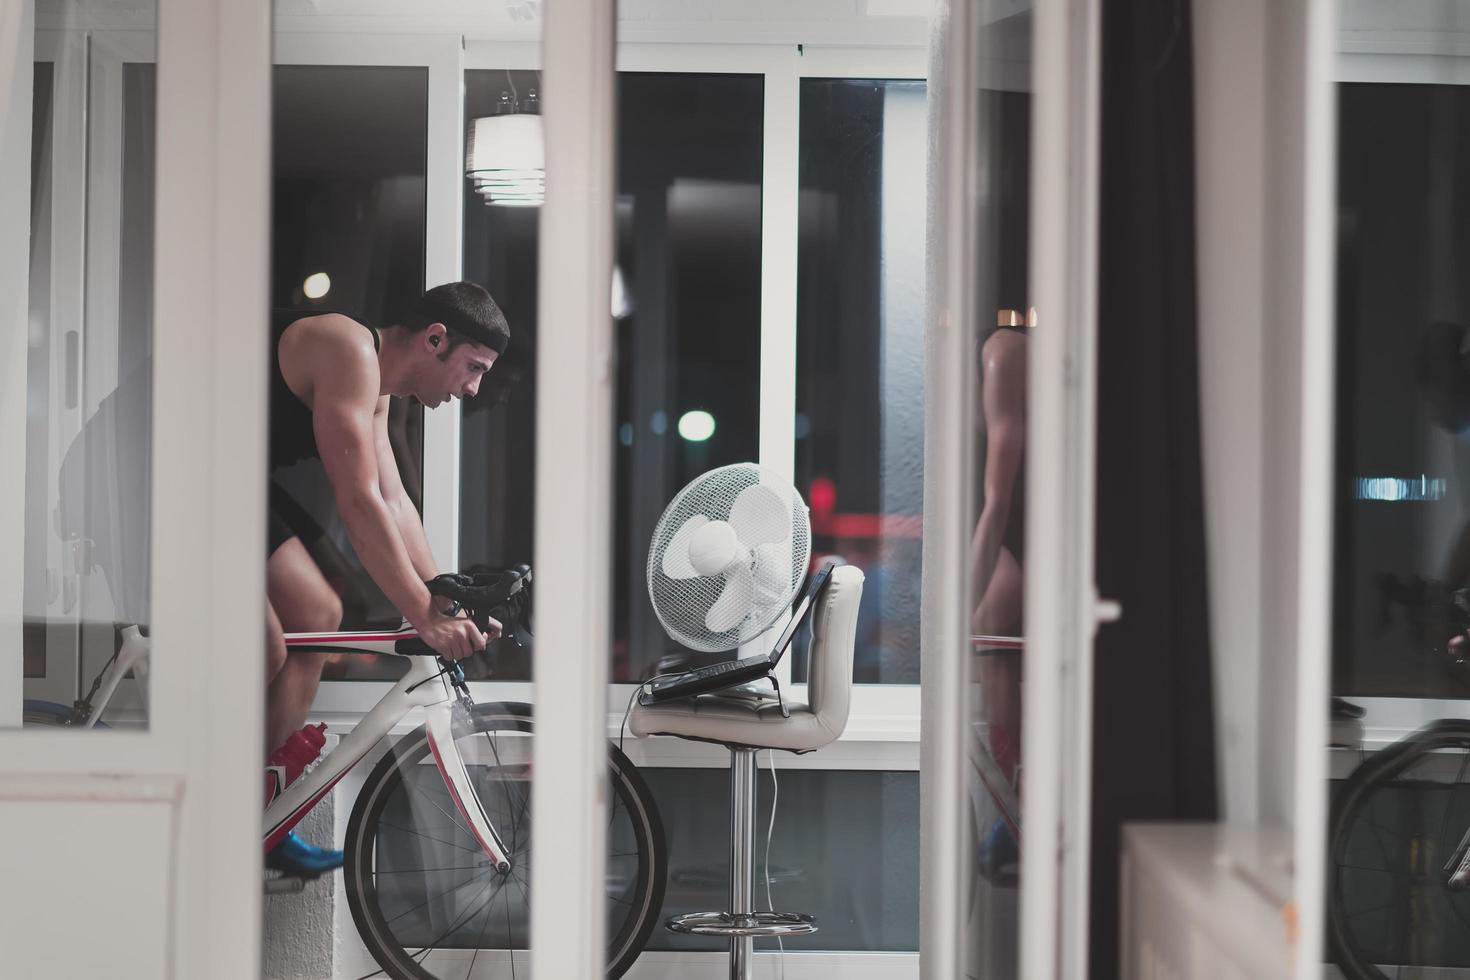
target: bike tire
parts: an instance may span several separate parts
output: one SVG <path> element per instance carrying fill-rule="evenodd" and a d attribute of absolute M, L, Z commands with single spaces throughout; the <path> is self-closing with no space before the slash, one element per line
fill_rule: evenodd
<path fill-rule="evenodd" d="M 480 912 L 458 922 L 450 917 L 450 928 L 426 947 L 410 941 L 415 923 L 395 927 L 395 923 L 434 904 L 448 919 L 466 888 L 493 887 L 497 875 L 491 868 L 468 865 L 483 855 L 452 806 L 430 798 L 421 823 L 450 821 L 450 826 L 423 826 L 417 831 L 403 824 L 404 814 L 416 819 L 410 800 L 436 796 L 444 784 L 430 762 L 426 731 L 422 727 L 400 739 L 372 770 L 357 797 L 346 833 L 344 883 L 353 919 L 370 954 L 388 976 L 402 980 L 436 980 L 467 975 L 465 959 L 482 968 L 475 976 L 499 976 L 494 963 L 475 959 L 490 949 L 512 958 L 505 977 L 529 975 L 524 960 L 513 951 L 528 948 L 510 905 L 517 895 L 528 901 L 529 801 L 510 792 L 511 777 L 500 778 L 506 808 L 520 807 L 520 814 L 498 824 L 515 866 L 483 907 L 484 920 L 473 946 L 454 945 L 457 934 L 474 932 Z M 621 977 L 641 952 L 660 915 L 668 867 L 667 844 L 653 796 L 635 767 L 617 747 L 609 744 L 610 843 L 609 900 L 608 978 Z M 500 796 L 486 780 L 486 773 L 513 773 L 518 767 L 503 762 L 498 734 L 529 736 L 533 730 L 529 704 L 476 704 L 471 715 L 474 731 L 455 733 L 461 746 L 494 754 L 495 765 L 476 765 L 466 756 L 488 806 L 500 804 Z M 462 867 L 387 869 L 409 842 L 420 850 L 417 857 L 446 848 L 461 861 Z M 483 946 L 501 894 L 506 895 L 505 946 Z M 621 887 L 610 866 L 614 858 L 629 874 Z M 517 744 L 505 742 L 505 754 L 527 751 L 529 737 Z M 446 887 L 415 907 L 411 903 L 440 885 Z M 383 846 L 385 871 L 377 870 L 378 847 Z M 434 972 L 430 959 L 441 964 L 442 973 Z M 443 917 L 424 931 L 439 930 Z M 451 879 L 440 878 L 442 872 L 459 872 Z M 465 870 L 475 874 L 460 882 Z M 432 917 L 433 907 L 420 916 Z M 378 877 L 388 878 L 380 889 Z"/>
<path fill-rule="evenodd" d="M 22 723 L 23 727 L 42 726 L 67 727 L 81 727 L 81 723 L 72 707 L 53 702 L 34 699 L 25 699 L 23 703 L 23 712 Z M 95 727 L 105 729 L 110 727 L 100 721 Z"/>
<path fill-rule="evenodd" d="M 1450 891 L 1441 868 L 1470 827 L 1470 720 L 1444 720 L 1427 725 L 1403 740 L 1373 754 L 1343 782 L 1332 805 L 1329 840 L 1328 942 L 1330 954 L 1348 980 L 1388 980 L 1379 964 L 1403 968 L 1422 958 L 1433 958 L 1434 928 L 1448 912 L 1456 918 L 1450 925 L 1456 933 L 1470 928 L 1470 890 Z M 1372 902 L 1388 896 L 1382 905 L 1353 911 L 1347 897 L 1372 892 Z M 1396 918 L 1407 933 L 1395 944 L 1386 934 Z M 1385 911 L 1383 929 L 1375 931 L 1365 916 Z M 1397 829 L 1384 827 L 1377 818 L 1386 812 Z M 1431 778 L 1434 772 L 1457 774 L 1448 782 Z M 1379 856 L 1382 868 L 1360 863 Z M 1373 848 L 1355 847 L 1371 841 Z"/>

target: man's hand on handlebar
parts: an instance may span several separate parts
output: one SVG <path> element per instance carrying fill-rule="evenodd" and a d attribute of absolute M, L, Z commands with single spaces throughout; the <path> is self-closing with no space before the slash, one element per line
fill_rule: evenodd
<path fill-rule="evenodd" d="M 529 595 L 530 566 L 522 565 L 499 572 L 441 574 L 426 582 L 432 598 L 425 622 L 413 622 L 421 641 L 446 660 L 457 661 L 486 649 L 491 642 L 502 635 L 501 617 L 523 615 Z M 518 627 L 523 629 L 524 623 L 518 620 Z"/>
<path fill-rule="evenodd" d="M 459 661 L 484 650 L 501 633 L 501 624 L 492 618 L 487 621 L 488 632 L 483 631 L 471 620 L 463 616 L 451 618 L 437 615 L 417 627 L 420 639 L 446 660 Z"/>

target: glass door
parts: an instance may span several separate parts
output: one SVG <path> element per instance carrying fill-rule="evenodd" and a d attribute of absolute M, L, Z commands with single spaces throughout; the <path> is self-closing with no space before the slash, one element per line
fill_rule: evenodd
<path fill-rule="evenodd" d="M 0 735 L 7 773 L 0 781 L 0 820 L 36 847 L 16 854 L 6 876 L 30 900 L 7 915 L 7 969 L 20 973 L 255 976 L 258 959 L 259 783 L 250 773 L 258 763 L 261 564 L 263 399 L 247 377 L 258 351 L 239 327 L 259 310 L 265 258 L 261 89 L 268 50 L 263 18 L 222 3 L 98 4 L 42 1 L 10 4 L 0 26 L 3 114 L 5 236 L 0 273 L 14 302 L 5 314 L 0 441 L 10 465 L 0 485 L 7 556 L 0 609 Z"/>
<path fill-rule="evenodd" d="M 1110 610 L 1098 602 L 1092 578 L 1094 265 L 1097 170 L 1098 12 L 1091 2 L 1045 5 L 979 2 L 951 4 L 936 56 L 944 70 L 931 81 L 931 120 L 941 127 L 931 179 L 931 214 L 956 216 L 937 227 L 931 259 L 924 555 L 925 901 L 921 922 L 925 954 L 939 974 L 983 978 L 1086 976 L 1087 957 L 1092 634 Z"/>

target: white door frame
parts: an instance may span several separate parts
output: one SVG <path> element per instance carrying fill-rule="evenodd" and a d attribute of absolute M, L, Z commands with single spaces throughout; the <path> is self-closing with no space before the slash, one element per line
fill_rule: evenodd
<path fill-rule="evenodd" d="M 1102 619 L 1094 577 L 1095 523 L 1095 461 L 1098 210 L 1100 176 L 1101 8 L 1099 0 L 1069 0 L 1035 7 L 1031 212 L 1034 224 L 1028 272 L 1042 325 L 1035 332 L 1029 382 L 1028 504 L 1026 590 L 1027 656 L 1022 729 L 1027 765 L 1024 806 L 1021 974 L 1082 979 L 1088 975 L 1091 853 L 1093 638 Z"/>
<path fill-rule="evenodd" d="M 180 832 L 175 854 L 178 902 L 172 921 L 159 922 L 172 936 L 175 975 L 255 976 L 258 971 L 258 797 L 248 773 L 258 766 L 261 700 L 259 665 L 262 652 L 264 422 L 263 345 L 251 342 L 265 316 L 265 184 L 267 32 L 264 13 L 228 4 L 160 0 L 158 142 L 153 511 L 170 519 L 154 522 L 154 658 L 151 727 L 146 733 L 13 733 L 8 769 L 42 779 L 54 774 L 149 774 L 178 780 Z M 199 310 L 212 310 L 215 329 L 199 330 Z M 209 656 L 200 656 L 200 637 L 208 637 Z"/>
<path fill-rule="evenodd" d="M 24 532 L 45 534 L 47 594 L 44 606 L 26 610 L 28 614 L 43 612 L 48 622 L 45 644 L 46 676 L 25 680 L 25 695 L 69 705 L 76 697 L 80 664 L 80 578 L 53 524 L 54 501 L 58 500 L 61 462 L 86 417 L 80 394 L 82 387 L 86 282 L 88 37 L 84 30 L 36 31 L 34 60 L 52 62 L 55 71 L 51 111 L 52 141 L 50 172 L 52 191 L 50 242 L 50 315 L 47 323 L 49 351 L 44 525 L 39 528 L 26 528 Z M 23 371 L 28 351 L 21 347 Z M 21 392 L 29 386 L 23 372 Z"/>
<path fill-rule="evenodd" d="M 6 748 L 0 795 L 62 808 L 73 804 L 78 782 L 117 789 L 136 776 L 176 791 L 147 790 L 172 804 L 180 828 L 159 863 L 172 863 L 175 902 L 155 926 L 167 936 L 171 976 L 255 979 L 260 969 L 259 796 L 254 774 L 261 766 L 265 449 L 265 343 L 259 326 L 266 319 L 269 113 L 269 21 L 266 7 L 223 0 L 160 0 L 156 208 L 153 513 L 153 570 L 153 660 L 150 728 L 145 732 L 30 730 L 0 733 Z M 45 874 L 49 862 L 45 848 L 34 850 L 35 874 Z"/>
<path fill-rule="evenodd" d="M 540 218 L 539 344 L 558 356 L 538 359 L 535 541 L 538 585 L 544 594 L 557 596 L 574 613 L 542 618 L 534 655 L 537 721 L 532 816 L 531 974 L 542 977 L 597 977 L 605 972 L 605 912 L 601 895 L 605 871 L 606 805 L 606 708 L 608 657 L 586 653 L 605 650 L 610 634 L 611 474 L 615 363 L 613 326 L 609 305 L 613 258 L 615 5 L 599 0 L 562 0 L 544 7 L 544 125 L 547 194 Z"/>

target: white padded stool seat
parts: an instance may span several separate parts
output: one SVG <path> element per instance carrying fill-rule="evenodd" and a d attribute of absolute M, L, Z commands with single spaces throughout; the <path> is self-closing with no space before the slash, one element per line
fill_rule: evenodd
<path fill-rule="evenodd" d="M 778 749 L 801 753 L 816 750 L 840 737 L 849 715 L 857 613 L 865 575 L 856 566 L 844 565 L 834 568 L 828 584 L 811 615 L 812 637 L 808 684 L 809 704 L 787 702 L 791 717 L 784 718 L 777 703 L 758 702 L 708 695 L 634 708 L 628 725 L 636 736 L 665 735 L 760 749 Z"/>

